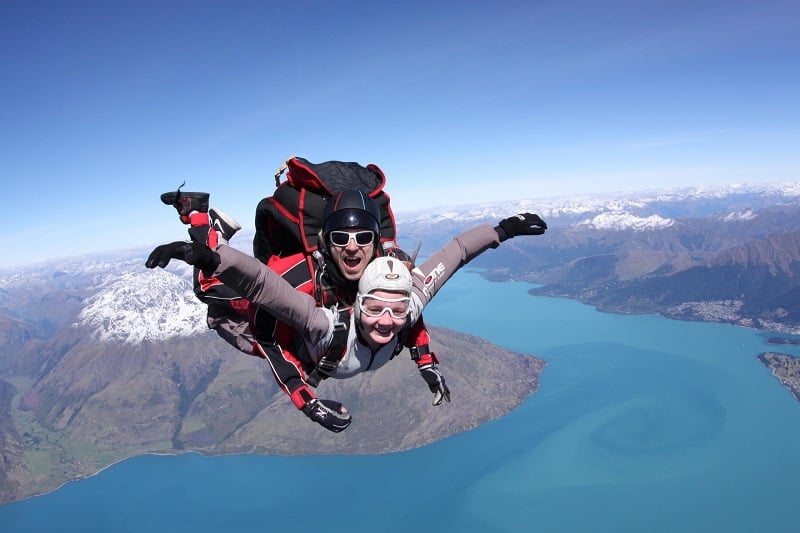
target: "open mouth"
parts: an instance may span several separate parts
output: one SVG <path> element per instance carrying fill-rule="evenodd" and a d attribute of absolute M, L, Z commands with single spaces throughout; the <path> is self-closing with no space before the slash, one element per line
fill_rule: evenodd
<path fill-rule="evenodd" d="M 344 265 L 348 268 L 354 268 L 358 267 L 361 262 L 362 261 L 360 257 L 344 257 L 343 260 Z"/>

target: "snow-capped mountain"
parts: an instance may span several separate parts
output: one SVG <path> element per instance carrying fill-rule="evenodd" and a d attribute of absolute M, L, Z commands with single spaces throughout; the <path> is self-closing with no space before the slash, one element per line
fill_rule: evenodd
<path fill-rule="evenodd" d="M 537 252 L 521 262 L 514 258 L 515 272 L 538 270 L 549 273 L 539 281 L 566 279 L 572 274 L 555 275 L 556 269 L 584 255 L 602 252 L 607 254 L 638 242 L 625 236 L 612 243 L 610 235 L 614 233 L 671 231 L 675 235 L 692 231 L 692 243 L 705 239 L 707 250 L 699 248 L 691 252 L 693 259 L 687 263 L 680 246 L 658 244 L 673 251 L 674 257 L 686 264 L 695 264 L 706 254 L 717 253 L 725 247 L 721 240 L 710 246 L 709 234 L 728 227 L 734 236 L 742 232 L 741 228 L 760 228 L 753 238 L 763 237 L 774 231 L 791 230 L 784 215 L 770 215 L 764 208 L 797 204 L 800 199 L 800 182 L 784 184 L 682 189 L 610 195 L 515 201 L 501 204 L 483 204 L 397 215 L 400 245 L 412 248 L 415 240 L 423 241 L 423 255 L 439 247 L 456 233 L 478 222 L 494 223 L 511 214 L 528 211 L 539 213 L 548 222 L 550 229 L 546 238 L 514 242 L 514 247 L 546 245 L 549 251 L 545 257 Z M 205 329 L 205 308 L 191 293 L 191 268 L 178 262 L 165 270 L 149 271 L 142 266 L 149 250 L 127 251 L 122 257 L 110 254 L 61 260 L 12 271 L 0 272 L 0 311 L 31 324 L 43 335 L 50 334 L 63 324 L 88 328 L 98 340 L 131 343 L 192 335 Z M 247 252 L 252 242 L 252 231 L 242 230 L 231 244 Z M 585 250 L 582 235 L 601 231 L 603 241 L 593 236 L 594 250 Z M 489 266 L 499 267 L 499 262 L 508 260 L 502 246 Z M 631 276 L 632 266 L 643 264 L 640 258 L 624 267 Z M 486 260 L 480 257 L 476 264 L 484 266 Z M 607 249 L 596 248 L 607 241 Z M 547 257 L 552 263 L 541 263 Z"/>
<path fill-rule="evenodd" d="M 493 221 L 521 212 L 534 212 L 546 219 L 551 227 L 573 225 L 610 230 L 617 230 L 659 228 L 671 225 L 676 217 L 703 217 L 715 214 L 736 216 L 739 211 L 773 205 L 779 203 L 800 201 L 800 181 L 787 183 L 748 185 L 732 185 L 721 187 L 698 187 L 624 193 L 520 200 L 502 203 L 481 204 L 415 212 L 397 213 L 398 225 L 402 233 L 424 235 L 427 231 L 421 229 L 433 226 L 459 227 L 478 222 Z"/>
<path fill-rule="evenodd" d="M 667 227 L 674 225 L 674 220 L 670 218 L 664 218 L 657 215 L 652 215 L 645 217 L 637 216 L 627 211 L 615 211 L 602 213 L 578 223 L 577 226 L 584 226 L 596 229 L 612 230 L 631 229 L 638 231 Z"/>
<path fill-rule="evenodd" d="M 745 221 L 752 220 L 756 218 L 756 214 L 753 209 L 746 209 L 721 215 L 719 215 L 718 219 L 724 222 Z"/>
<path fill-rule="evenodd" d="M 85 300 L 85 306 L 79 315 L 76 325 L 88 328 L 96 340 L 136 344 L 145 341 L 162 340 L 173 337 L 186 337 L 206 330 L 204 319 L 206 308 L 195 296 L 190 283 L 173 273 L 159 269 L 145 272 L 129 272 L 106 277 L 98 292 Z"/>
<path fill-rule="evenodd" d="M 437 353 L 450 360 L 447 377 L 450 387 L 459 391 L 459 401 L 449 409 L 431 410 L 431 394 L 408 356 L 381 370 L 346 380 L 327 380 L 317 390 L 344 404 L 359 417 L 346 434 L 332 434 L 308 420 L 276 386 L 269 365 L 259 358 L 244 355 L 205 327 L 205 307 L 195 299 L 188 281 L 189 267 L 149 271 L 144 269 L 145 250 L 138 259 L 108 263 L 102 258 L 79 263 L 38 266 L 2 280 L 0 319 L 0 417 L 0 454 L 5 468 L 0 469 L 0 505 L 55 489 L 67 481 L 92 475 L 111 464 L 144 453 L 170 454 L 196 450 L 206 454 L 372 454 L 407 450 L 466 431 L 509 412 L 535 391 L 545 362 L 535 357 L 508 352 L 481 340 L 443 330 L 431 332 Z M 66 315 L 71 323 L 60 325 L 51 322 Z M 50 327 L 27 327 L 37 320 L 49 323 Z M 503 383 L 503 394 L 498 396 L 496 383 Z"/>
<path fill-rule="evenodd" d="M 130 344 L 188 335 L 205 330 L 205 307 L 193 294 L 191 283 L 191 266 L 176 262 L 166 270 L 148 270 L 143 266 L 146 250 L 141 251 L 124 258 L 109 258 L 107 254 L 49 262 L 16 271 L 0 278 L 0 312 L 25 320 L 39 329 L 39 335 L 48 336 L 61 326 L 85 327 L 96 340 Z"/>

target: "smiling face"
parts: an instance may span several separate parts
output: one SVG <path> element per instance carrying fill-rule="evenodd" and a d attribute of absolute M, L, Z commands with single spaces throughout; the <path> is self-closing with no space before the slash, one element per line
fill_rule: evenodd
<path fill-rule="evenodd" d="M 361 307 L 359 327 L 364 338 L 369 346 L 374 350 L 390 342 L 406 323 L 409 306 L 409 298 L 406 292 L 380 290 L 375 290 L 364 296 L 358 303 Z"/>
<path fill-rule="evenodd" d="M 358 281 L 361 277 L 370 260 L 375 256 L 375 238 L 369 244 L 363 245 L 359 245 L 356 240 L 355 234 L 365 229 L 347 229 L 354 236 L 349 238 L 345 246 L 340 246 L 335 244 L 329 240 L 329 252 L 331 257 L 342 275 L 349 281 Z"/>

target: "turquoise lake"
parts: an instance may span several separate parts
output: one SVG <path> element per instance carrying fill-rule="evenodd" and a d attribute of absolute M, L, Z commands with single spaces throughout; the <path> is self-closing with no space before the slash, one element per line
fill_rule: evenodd
<path fill-rule="evenodd" d="M 479 428 L 413 451 L 378 456 L 288 457 L 239 456 L 207 458 L 197 455 L 137 457 L 114 466 L 94 477 L 70 484 L 50 494 L 0 507 L 0 531 L 162 532 L 191 531 L 658 531 L 800 532 L 800 452 L 800 404 L 755 357 L 764 350 L 800 355 L 800 347 L 766 344 L 771 334 L 727 325 L 672 321 L 660 317 L 603 314 L 574 301 L 529 296 L 527 283 L 489 283 L 474 273 L 462 272 L 452 279 L 425 312 L 426 322 L 471 333 L 513 350 L 537 355 L 548 361 L 539 391 L 513 413 Z"/>

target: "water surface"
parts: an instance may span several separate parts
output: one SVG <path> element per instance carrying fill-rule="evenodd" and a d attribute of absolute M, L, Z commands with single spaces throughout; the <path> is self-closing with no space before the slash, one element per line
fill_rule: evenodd
<path fill-rule="evenodd" d="M 800 483 L 800 405 L 756 358 L 757 353 L 772 350 L 799 355 L 797 346 L 767 346 L 768 334 L 726 325 L 671 321 L 660 317 L 603 314 L 574 301 L 528 296 L 526 283 L 489 283 L 473 273 L 458 273 L 426 311 L 426 321 L 481 336 L 511 349 L 540 356 L 548 361 L 539 391 L 511 415 L 417 450 L 380 456 L 288 457 L 239 456 L 206 458 L 196 455 L 139 457 L 118 464 L 95 477 L 70 484 L 48 495 L 0 507 L 0 526 L 5 531 L 271 531 L 285 529 L 300 531 L 522 531 L 800 531 L 800 507 L 795 502 Z"/>

